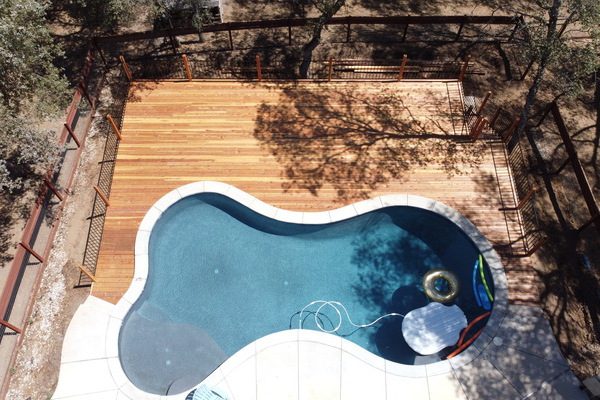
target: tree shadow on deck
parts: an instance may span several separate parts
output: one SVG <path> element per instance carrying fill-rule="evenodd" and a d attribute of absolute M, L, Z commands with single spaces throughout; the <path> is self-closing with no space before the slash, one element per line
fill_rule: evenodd
<path fill-rule="evenodd" d="M 480 163 L 481 145 L 474 143 L 465 143 L 466 136 L 458 134 L 462 125 L 462 115 L 443 109 L 441 105 L 447 98 L 435 105 L 432 92 L 418 94 L 425 103 L 417 108 L 406 104 L 405 99 L 390 87 L 372 85 L 368 91 L 358 89 L 356 85 L 332 87 L 325 85 L 310 87 L 295 85 L 285 87 L 276 104 L 262 103 L 258 110 L 254 135 L 282 166 L 287 180 L 283 185 L 284 190 L 306 190 L 316 196 L 326 186 L 333 187 L 339 201 L 367 198 L 371 192 L 393 181 L 404 180 L 412 170 L 434 164 L 445 171 L 448 176 L 465 173 Z"/>

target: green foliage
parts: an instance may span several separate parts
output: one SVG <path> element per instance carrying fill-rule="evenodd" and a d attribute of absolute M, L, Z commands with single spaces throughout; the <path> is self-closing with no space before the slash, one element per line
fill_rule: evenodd
<path fill-rule="evenodd" d="M 112 31 L 117 27 L 133 20 L 136 14 L 137 7 L 143 4 L 142 0 L 74 0 L 74 9 L 77 18 L 83 21 L 85 25 L 94 28 L 99 27 L 105 30 Z"/>
<path fill-rule="evenodd" d="M 44 118 L 57 113 L 64 107 L 67 93 L 67 83 L 60 71 L 54 64 L 55 59 L 63 54 L 54 42 L 46 25 L 45 14 L 48 3 L 44 1 L 26 0 L 0 0 L 0 81 L 0 177 L 0 187 L 12 191 L 27 185 L 39 172 L 48 168 L 56 156 L 57 150 L 53 133 L 36 128 Z"/>
<path fill-rule="evenodd" d="M 13 116 L 0 105 L 0 119 L 2 123 L 0 127 L 0 188 L 13 192 L 27 186 L 55 162 L 58 154 L 55 135 L 52 131 L 39 129 L 25 115 Z"/>
<path fill-rule="evenodd" d="M 589 78 L 591 73 L 600 67 L 600 2 L 596 0 L 539 0 L 535 2 L 537 9 L 533 14 L 528 15 L 529 25 L 527 31 L 528 37 L 525 43 L 524 52 L 536 65 L 532 82 L 529 88 L 521 115 L 518 132 L 522 133 L 526 127 L 530 112 L 537 98 L 537 93 L 542 86 L 547 86 L 557 97 L 562 95 L 573 96 L 578 95 L 583 89 L 583 85 Z M 589 37 L 582 41 L 573 41 L 572 34 Z M 554 72 L 551 80 L 547 79 L 548 71 Z"/>
<path fill-rule="evenodd" d="M 159 29 L 164 29 L 193 26 L 201 33 L 204 25 L 214 22 L 215 16 L 212 12 L 211 5 L 209 0 L 155 0 L 155 19 Z"/>
<path fill-rule="evenodd" d="M 54 43 L 45 23 L 46 3 L 32 0 L 0 0 L 0 76 L 0 102 L 7 110 L 19 111 L 23 105 L 34 98 L 36 102 L 35 109 L 42 115 L 47 115 L 60 109 L 67 86 L 66 82 L 61 76 L 60 71 L 53 63 L 56 58 L 62 55 L 59 47 Z"/>

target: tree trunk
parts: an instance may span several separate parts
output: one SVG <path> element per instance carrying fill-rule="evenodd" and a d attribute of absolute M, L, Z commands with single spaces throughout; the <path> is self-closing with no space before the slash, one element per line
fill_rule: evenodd
<path fill-rule="evenodd" d="M 313 35 L 311 39 L 308 43 L 303 46 L 302 50 L 302 54 L 303 58 L 300 67 L 299 72 L 301 78 L 305 79 L 309 78 L 310 65 L 312 61 L 312 54 L 314 50 L 319 44 L 320 42 L 323 25 L 317 24 L 313 31 Z"/>
<path fill-rule="evenodd" d="M 525 103 L 521 112 L 520 122 L 517 131 L 517 135 L 521 136 L 525 130 L 528 122 L 528 118 L 532 107 L 535 102 L 537 94 L 542 83 L 546 70 L 555 50 L 554 46 L 560 35 L 557 31 L 559 12 L 562 4 L 562 0 L 553 0 L 552 6 L 548 11 L 548 24 L 546 36 L 546 43 L 541 55 L 533 82 L 528 91 Z M 567 22 L 566 20 L 563 28 L 566 28 Z"/>
<path fill-rule="evenodd" d="M 336 0 L 331 4 L 328 3 L 322 0 L 313 0 L 312 2 L 321 13 L 317 20 L 313 29 L 313 34 L 311 39 L 302 49 L 302 56 L 303 58 L 299 69 L 300 77 L 304 79 L 309 78 L 310 65 L 312 61 L 312 53 L 320 43 L 322 31 L 327 22 L 335 15 L 344 4 L 346 0 Z"/>
<path fill-rule="evenodd" d="M 593 151 L 591 159 L 591 162 L 597 176 L 597 180 L 596 187 L 600 186 L 600 176 L 598 176 L 599 169 L 598 162 L 598 156 L 600 144 L 600 69 L 596 70 L 595 82 L 594 105 L 596 112 L 596 118 L 595 135 L 593 141 Z"/>

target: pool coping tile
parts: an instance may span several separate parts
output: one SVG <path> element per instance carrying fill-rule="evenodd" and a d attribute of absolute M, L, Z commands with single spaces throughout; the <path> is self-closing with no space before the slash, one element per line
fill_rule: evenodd
<path fill-rule="evenodd" d="M 337 208 L 329 211 L 330 217 L 330 222 L 337 222 L 345 220 L 354 217 L 358 215 L 356 210 L 353 205 L 349 205 L 343 207 Z"/>
<path fill-rule="evenodd" d="M 316 225 L 327 224 L 331 223 L 331 217 L 329 211 L 324 211 L 320 212 L 302 212 L 302 219 L 301 223 L 303 224 Z M 278 214 L 275 215 L 278 217 Z"/>
<path fill-rule="evenodd" d="M 147 212 L 141 222 L 138 229 L 142 231 L 152 232 L 151 231 L 155 224 L 162 215 L 163 211 L 159 209 L 155 206 L 152 206 Z"/>

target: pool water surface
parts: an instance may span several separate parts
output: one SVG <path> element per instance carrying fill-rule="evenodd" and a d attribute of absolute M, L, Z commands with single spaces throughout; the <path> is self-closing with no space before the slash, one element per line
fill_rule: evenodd
<path fill-rule="evenodd" d="M 202 193 L 182 199 L 167 209 L 153 228 L 149 245 L 149 275 L 144 292 L 131 309 L 122 326 L 119 342 L 121 364 L 130 380 L 140 388 L 149 392 L 163 394 L 180 392 L 198 383 L 238 350 L 265 335 L 292 328 L 319 329 L 315 323 L 315 306 L 306 309 L 300 321 L 299 312 L 310 303 L 319 300 L 337 301 L 344 305 L 355 324 L 366 324 L 389 312 L 403 314 L 430 303 L 422 289 L 423 275 L 429 270 L 442 268 L 454 272 L 459 279 L 460 291 L 455 301 L 470 321 L 485 312 L 476 302 L 472 288 L 473 267 L 480 251 L 457 225 L 434 212 L 407 206 L 388 207 L 335 223 L 316 225 L 286 223 L 265 217 L 225 196 L 212 193 Z M 323 328 L 330 329 L 339 324 L 337 334 L 388 360 L 405 364 L 420 364 L 440 360 L 449 350 L 433 356 L 423 357 L 414 352 L 402 338 L 402 317 L 390 316 L 367 328 L 359 329 L 350 324 L 343 313 L 341 322 L 332 307 L 323 307 L 317 317 Z M 493 294 L 493 281 L 486 265 L 484 272 Z"/>

